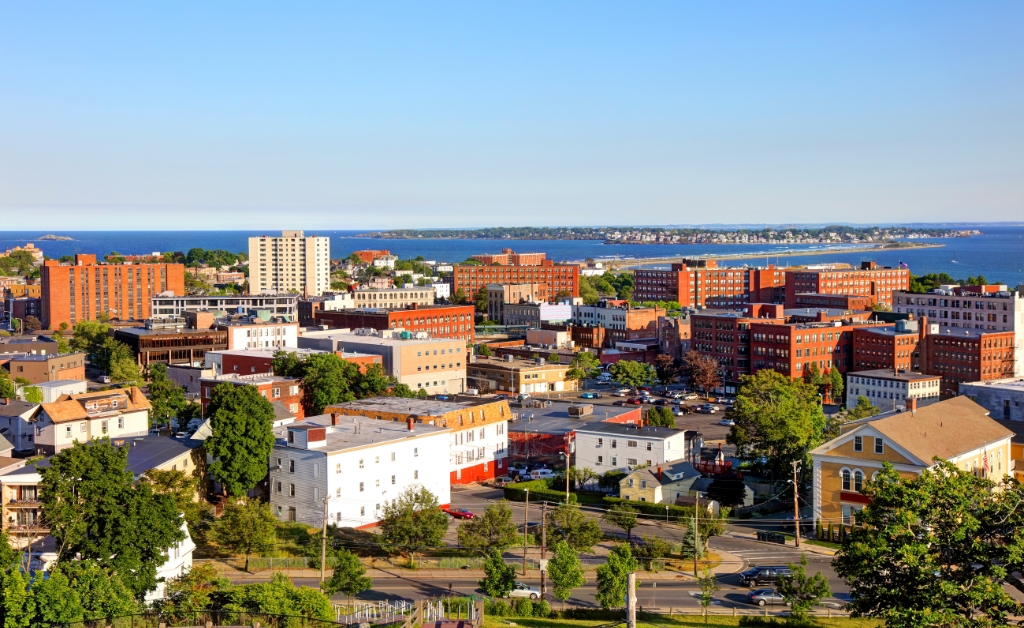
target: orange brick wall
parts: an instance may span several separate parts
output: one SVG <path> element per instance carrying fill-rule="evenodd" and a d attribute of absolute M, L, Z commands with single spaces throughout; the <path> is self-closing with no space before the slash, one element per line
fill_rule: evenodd
<path fill-rule="evenodd" d="M 83 320 L 97 320 L 105 314 L 112 319 L 129 320 L 143 320 L 150 317 L 150 299 L 163 291 L 171 291 L 176 295 L 185 295 L 183 264 L 150 264 L 110 265 L 104 264 L 62 265 L 50 260 L 41 269 L 42 323 L 48 329 L 56 329 L 62 322 L 71 326 Z"/>

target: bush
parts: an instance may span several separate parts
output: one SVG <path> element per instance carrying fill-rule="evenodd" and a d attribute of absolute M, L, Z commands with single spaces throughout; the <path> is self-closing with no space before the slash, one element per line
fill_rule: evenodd
<path fill-rule="evenodd" d="M 551 480 L 532 480 L 524 482 L 518 482 L 504 487 L 504 496 L 506 500 L 522 502 L 526 500 L 526 489 L 529 489 L 530 501 L 543 501 L 560 502 L 565 500 L 565 493 L 551 488 Z"/>
<path fill-rule="evenodd" d="M 780 627 L 784 626 L 788 628 L 812 628 L 816 625 L 812 621 L 793 618 L 780 619 L 757 616 L 741 616 L 738 623 L 739 626 L 763 627 Z"/>
<path fill-rule="evenodd" d="M 529 598 L 515 598 L 512 604 L 513 615 L 519 617 L 532 617 L 534 612 L 534 604 Z"/>
<path fill-rule="evenodd" d="M 533 604 L 533 616 L 539 618 L 547 618 L 551 616 L 551 607 L 547 600 L 541 600 Z"/>
<path fill-rule="evenodd" d="M 500 617 L 509 616 L 512 614 L 512 609 L 506 601 L 502 599 L 487 599 L 485 602 L 485 613 L 490 616 Z"/>

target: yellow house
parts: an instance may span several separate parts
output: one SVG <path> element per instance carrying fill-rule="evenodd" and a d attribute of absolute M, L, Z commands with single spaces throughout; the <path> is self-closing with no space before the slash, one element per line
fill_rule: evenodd
<path fill-rule="evenodd" d="M 902 476 L 912 477 L 933 466 L 935 458 L 949 461 L 962 469 L 997 481 L 1013 472 L 1011 441 L 1013 433 L 988 416 L 988 411 L 968 398 L 960 396 L 910 411 L 888 413 L 843 426 L 841 435 L 813 450 L 813 517 L 824 524 L 854 524 L 853 515 L 870 502 L 861 492 L 863 484 L 881 470 L 884 462 L 890 463 Z"/>
<path fill-rule="evenodd" d="M 620 480 L 620 498 L 628 500 L 653 503 L 674 504 L 677 498 L 688 496 L 691 485 L 702 475 L 690 463 L 682 460 L 676 460 L 657 465 L 636 469 Z"/>

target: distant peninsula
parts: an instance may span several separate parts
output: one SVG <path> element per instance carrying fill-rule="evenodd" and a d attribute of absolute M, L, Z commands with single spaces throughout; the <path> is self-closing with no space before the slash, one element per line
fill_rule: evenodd
<path fill-rule="evenodd" d="M 837 225 L 818 228 L 784 227 L 757 229 L 723 229 L 656 227 L 634 228 L 610 227 L 505 227 L 475 229 L 409 230 L 405 229 L 364 233 L 357 236 L 384 239 L 475 239 L 498 240 L 600 240 L 607 244 L 860 244 L 883 243 L 906 239 L 967 237 L 982 234 L 978 229 L 962 230 L 902 226 L 879 227 L 854 227 Z"/>
<path fill-rule="evenodd" d="M 52 234 L 46 234 L 36 239 L 42 241 L 73 241 L 74 239 L 70 237 L 66 236 L 60 236 Z"/>

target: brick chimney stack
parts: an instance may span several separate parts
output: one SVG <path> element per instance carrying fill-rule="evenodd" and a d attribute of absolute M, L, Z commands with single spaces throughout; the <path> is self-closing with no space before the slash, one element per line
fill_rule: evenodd
<path fill-rule="evenodd" d="M 918 400 L 915 396 L 914 398 L 906 398 L 906 406 L 907 410 L 913 413 L 917 411 L 918 405 Z"/>
<path fill-rule="evenodd" d="M 332 426 L 338 426 L 340 423 L 340 416 L 338 413 L 332 412 L 331 415 L 331 422 Z"/>
<path fill-rule="evenodd" d="M 407 420 L 407 428 L 409 432 L 413 432 L 414 430 L 415 419 L 412 417 L 408 417 Z"/>

